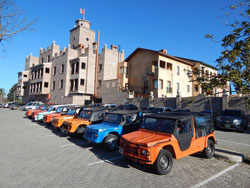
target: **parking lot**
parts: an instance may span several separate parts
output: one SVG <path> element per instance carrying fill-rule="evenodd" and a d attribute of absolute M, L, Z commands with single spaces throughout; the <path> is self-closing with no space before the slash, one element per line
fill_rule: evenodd
<path fill-rule="evenodd" d="M 26 118 L 23 111 L 12 111 L 8 109 L 0 109 L 0 149 L 1 153 L 0 158 L 0 187 L 101 187 L 250 187 L 250 165 L 246 163 L 230 163 L 224 160 L 215 158 L 211 159 L 204 159 L 198 154 L 177 160 L 174 160 L 174 165 L 170 174 L 162 176 L 155 174 L 151 168 L 124 160 L 118 152 L 106 152 L 99 146 L 93 146 L 82 139 L 67 137 L 60 137 L 60 133 L 51 127 L 45 127 Z M 219 146 L 227 145 L 228 137 L 220 130 L 216 135 L 220 135 L 221 145 Z M 243 143 L 242 147 L 244 146 L 247 151 L 248 143 Z M 233 140 L 236 148 L 240 142 Z M 242 133 L 243 137 L 248 138 L 249 134 Z"/>

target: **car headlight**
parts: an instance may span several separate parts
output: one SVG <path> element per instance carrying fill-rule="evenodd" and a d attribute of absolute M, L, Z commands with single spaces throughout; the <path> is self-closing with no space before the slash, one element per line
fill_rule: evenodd
<path fill-rule="evenodd" d="M 234 119 L 233 122 L 233 124 L 237 126 L 240 125 L 241 121 L 240 119 Z"/>
<path fill-rule="evenodd" d="M 103 129 L 99 129 L 98 132 L 103 132 Z"/>
<path fill-rule="evenodd" d="M 144 149 L 142 149 L 141 152 L 141 154 L 146 156 L 147 155 L 147 151 Z"/>

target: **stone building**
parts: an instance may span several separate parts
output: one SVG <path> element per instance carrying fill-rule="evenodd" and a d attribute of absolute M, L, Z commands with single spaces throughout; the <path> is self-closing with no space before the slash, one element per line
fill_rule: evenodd
<path fill-rule="evenodd" d="M 76 21 L 76 26 L 70 30 L 70 42 L 66 48 L 60 49 L 60 46 L 53 41 L 51 45 L 46 48 L 41 48 L 39 57 L 34 57 L 32 54 L 25 59 L 25 70 L 18 73 L 18 80 L 17 95 L 21 97 L 24 102 L 35 100 L 60 104 L 72 103 L 75 104 L 83 104 L 88 103 L 93 100 L 95 84 L 95 69 L 98 68 L 98 72 L 97 77 L 99 86 L 101 85 L 103 80 L 113 79 L 117 77 L 117 63 L 124 60 L 124 51 L 118 51 L 117 47 L 111 44 L 111 49 L 108 49 L 106 44 L 99 55 L 98 67 L 96 67 L 96 57 L 97 49 L 96 32 L 90 29 L 91 24 L 89 21 L 80 19 Z"/>

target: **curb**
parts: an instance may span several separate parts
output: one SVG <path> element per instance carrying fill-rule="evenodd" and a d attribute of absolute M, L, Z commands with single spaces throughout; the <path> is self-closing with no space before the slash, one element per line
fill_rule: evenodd
<path fill-rule="evenodd" d="M 223 158 L 231 162 L 234 162 L 239 163 L 243 162 L 245 158 L 244 154 L 234 151 L 224 149 L 220 148 L 216 148 L 215 151 L 214 157 L 219 158 Z"/>

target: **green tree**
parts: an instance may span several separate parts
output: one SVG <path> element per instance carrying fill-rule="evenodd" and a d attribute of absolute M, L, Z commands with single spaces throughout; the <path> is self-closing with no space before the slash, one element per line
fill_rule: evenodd
<path fill-rule="evenodd" d="M 221 45 L 224 49 L 221 53 L 220 57 L 216 61 L 220 73 L 216 76 L 211 77 L 213 78 L 198 76 L 197 77 L 196 81 L 200 83 L 202 88 L 209 94 L 213 94 L 213 88 L 217 87 L 221 87 L 225 86 L 229 81 L 235 90 L 237 94 L 250 94 L 250 24 L 249 20 L 250 16 L 250 0 L 242 2 L 235 5 L 231 5 L 229 8 L 233 11 L 240 7 L 240 11 L 238 19 L 231 24 L 225 24 L 231 27 L 232 31 L 221 40 Z M 204 37 L 214 40 L 214 35 L 208 34 Z M 225 15 L 229 15 L 228 13 Z"/>
<path fill-rule="evenodd" d="M 5 92 L 4 88 L 0 88 L 0 98 L 4 98 L 5 94 Z"/>
<path fill-rule="evenodd" d="M 7 96 L 8 101 L 14 101 L 16 99 L 16 95 L 17 83 L 13 85 L 9 92 Z"/>

